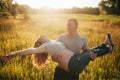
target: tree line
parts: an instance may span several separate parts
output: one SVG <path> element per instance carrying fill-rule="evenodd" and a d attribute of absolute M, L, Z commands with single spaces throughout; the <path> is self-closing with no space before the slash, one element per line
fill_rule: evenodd
<path fill-rule="evenodd" d="M 13 0 L 0 0 L 0 17 L 6 17 L 13 16 L 15 18 L 17 14 L 24 14 L 24 18 L 27 18 L 28 16 L 29 10 L 31 10 L 31 8 L 27 5 L 20 5 L 16 3 L 13 4 Z"/>
<path fill-rule="evenodd" d="M 39 13 L 48 14 L 59 13 L 57 14 L 62 13 L 66 13 L 73 14 L 71 13 L 82 14 L 90 14 L 99 15 L 100 13 L 99 9 L 98 8 L 94 8 L 90 7 L 80 8 L 74 7 L 70 9 L 55 9 L 51 8 L 53 9 L 44 7 L 39 9 L 34 9 L 33 8 L 32 13 Z"/>
<path fill-rule="evenodd" d="M 116 14 L 114 15 L 120 15 L 120 0 L 101 0 L 101 1 L 98 6 L 99 6 L 100 14 L 114 14 L 112 15 Z"/>
<path fill-rule="evenodd" d="M 101 1 L 98 6 L 99 7 L 94 8 L 90 7 L 80 8 L 74 7 L 70 9 L 47 9 L 49 8 L 34 9 L 31 8 L 27 5 L 20 5 L 16 3 L 12 3 L 15 1 L 11 0 L 0 0 L 0 17 L 13 16 L 15 18 L 17 14 L 24 14 L 24 17 L 27 18 L 28 18 L 28 14 L 31 13 L 73 13 L 88 14 L 92 14 L 96 15 L 103 14 L 107 15 L 109 14 L 116 15 L 120 15 L 120 0 L 101 0 Z"/>

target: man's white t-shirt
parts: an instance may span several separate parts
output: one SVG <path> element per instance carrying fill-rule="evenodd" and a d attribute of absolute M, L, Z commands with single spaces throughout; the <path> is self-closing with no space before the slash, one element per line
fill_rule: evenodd
<path fill-rule="evenodd" d="M 61 34 L 57 40 L 63 43 L 66 47 L 68 49 L 72 51 L 76 54 L 80 53 L 81 50 L 86 48 L 87 46 L 87 42 L 85 37 L 78 34 L 72 38 L 69 37 L 67 33 L 63 34 Z"/>

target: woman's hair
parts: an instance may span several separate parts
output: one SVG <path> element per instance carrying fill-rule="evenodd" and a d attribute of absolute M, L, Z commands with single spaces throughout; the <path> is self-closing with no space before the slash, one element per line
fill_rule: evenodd
<path fill-rule="evenodd" d="M 43 63 L 44 65 L 48 57 L 48 54 L 45 52 L 42 53 L 32 54 L 33 65 L 37 67 L 38 69 L 39 67 L 39 66 L 43 65 Z M 38 41 L 35 41 L 34 46 L 35 48 L 41 46 L 42 44 L 40 40 L 36 40 Z"/>

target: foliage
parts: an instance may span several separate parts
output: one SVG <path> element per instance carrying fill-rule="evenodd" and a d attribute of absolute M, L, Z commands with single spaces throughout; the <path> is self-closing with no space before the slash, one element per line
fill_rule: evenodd
<path fill-rule="evenodd" d="M 120 15 L 120 0 L 103 0 L 99 3 L 99 7 L 101 14 L 115 14 Z"/>
<path fill-rule="evenodd" d="M 25 16 L 24 15 L 25 19 L 28 18 L 28 14 L 31 8 L 29 6 L 25 5 L 20 5 L 16 3 L 12 4 L 13 0 L 0 0 L 0 14 L 1 12 L 0 17 L 5 17 L 3 16 L 7 17 L 10 16 L 14 16 L 15 19 L 16 17 L 16 15 L 19 14 L 24 14 Z M 5 15 L 5 12 L 8 14 Z M 9 14 L 11 15 L 6 15 Z M 3 14 L 2 15 L 2 13 L 3 13 Z"/>
<path fill-rule="evenodd" d="M 19 50 L 31 47 L 33 47 L 34 43 L 34 42 L 40 35 L 44 34 L 48 35 L 51 39 L 55 39 L 61 34 L 66 32 L 66 24 L 68 19 L 72 18 L 76 18 L 78 21 L 78 26 L 79 24 L 78 30 L 79 34 L 84 35 L 87 39 L 89 48 L 99 44 L 104 41 L 106 33 L 109 32 L 112 34 L 113 39 L 115 46 L 114 52 L 103 57 L 99 58 L 94 61 L 89 63 L 89 64 L 86 68 L 80 75 L 79 80 L 119 80 L 120 78 L 120 54 L 119 56 L 120 50 L 120 29 L 117 25 L 113 25 L 111 21 L 114 20 L 112 21 L 119 19 L 120 16 L 111 16 L 113 15 L 105 16 L 88 15 L 78 14 L 48 14 L 50 15 L 42 14 L 37 14 L 35 15 L 31 15 L 31 19 L 29 20 L 18 20 L 10 19 L 0 20 L 0 55 L 8 54 L 8 53 Z M 48 61 L 45 65 L 37 69 L 32 65 L 31 55 L 26 55 L 28 56 L 20 56 L 16 57 L 7 63 L 4 67 L 0 67 L 0 80 L 53 80 L 54 71 L 55 67 L 58 64 L 54 63 L 50 58 Z M 105 22 L 110 20 L 111 24 Z"/>
<path fill-rule="evenodd" d="M 54 9 L 43 7 L 44 8 L 36 9 L 32 9 L 32 13 L 41 13 L 39 14 L 44 13 L 48 14 L 61 13 L 65 13 L 76 14 L 74 13 L 79 14 L 88 14 L 99 15 L 100 13 L 98 8 L 87 7 L 83 8 L 74 7 L 70 9 Z"/>
<path fill-rule="evenodd" d="M 11 14 L 7 12 L 0 12 L 0 17 L 4 17 L 9 18 L 7 17 L 11 16 Z"/>
<path fill-rule="evenodd" d="M 6 12 L 10 14 L 12 10 L 12 1 L 14 0 L 0 0 L 0 12 Z"/>

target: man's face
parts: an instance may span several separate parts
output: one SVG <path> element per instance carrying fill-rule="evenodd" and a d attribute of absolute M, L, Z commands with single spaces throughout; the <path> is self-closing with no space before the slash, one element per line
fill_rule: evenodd
<path fill-rule="evenodd" d="M 67 25 L 67 29 L 68 33 L 71 33 L 77 30 L 77 26 L 75 22 L 73 21 L 68 21 Z"/>

